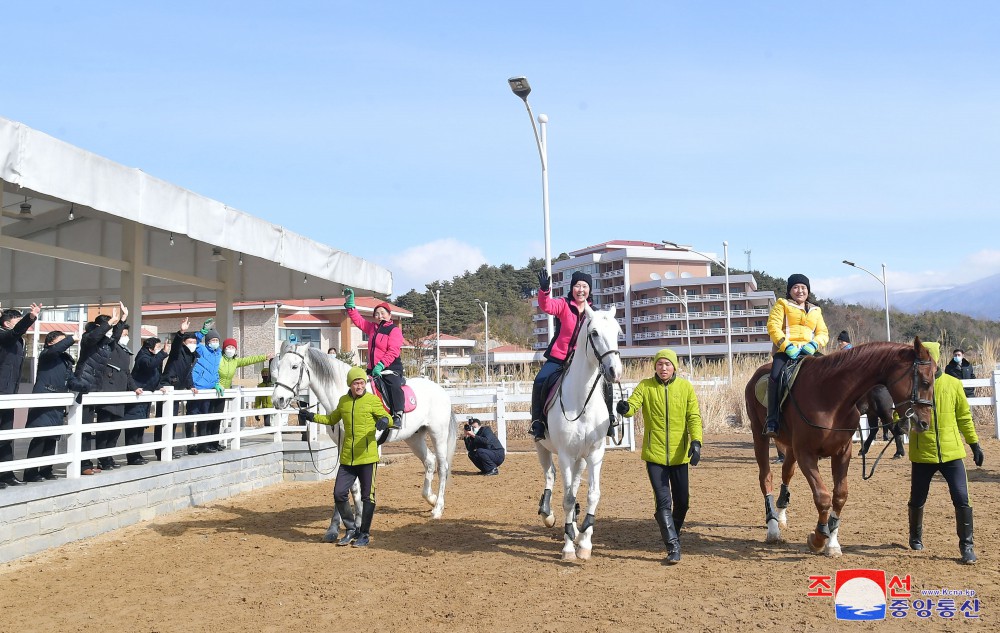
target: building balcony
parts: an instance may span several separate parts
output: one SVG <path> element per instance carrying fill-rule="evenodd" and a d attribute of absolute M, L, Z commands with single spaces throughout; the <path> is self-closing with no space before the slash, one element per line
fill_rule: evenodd
<path fill-rule="evenodd" d="M 655 305 L 674 304 L 680 304 L 683 302 L 672 296 L 667 295 L 643 299 L 638 299 L 631 302 L 632 307 L 638 307 Z M 725 293 L 719 294 L 699 294 L 701 295 L 689 294 L 685 296 L 689 303 L 696 302 L 718 300 L 725 301 Z M 742 292 L 730 292 L 730 301 L 737 299 L 741 299 L 746 297 L 748 293 Z"/>
<path fill-rule="evenodd" d="M 607 279 L 617 277 L 624 277 L 624 269 L 619 269 L 617 270 L 607 271 L 598 273 L 597 278 L 602 279 Z"/>
<path fill-rule="evenodd" d="M 616 285 L 616 286 L 601 288 L 597 290 L 595 294 L 602 295 L 621 293 L 625 292 L 625 285 Z"/>
<path fill-rule="evenodd" d="M 647 340 L 665 338 L 681 338 L 707 336 L 725 336 L 726 329 L 722 328 L 710 328 L 712 329 L 670 330 L 660 330 L 649 332 L 641 332 L 633 334 L 633 340 Z M 766 327 L 735 327 L 731 329 L 731 334 L 766 334 Z"/>

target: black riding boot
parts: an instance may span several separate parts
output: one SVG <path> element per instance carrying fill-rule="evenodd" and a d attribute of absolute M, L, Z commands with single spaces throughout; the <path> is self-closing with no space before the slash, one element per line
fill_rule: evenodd
<path fill-rule="evenodd" d="M 918 507 L 908 507 L 909 529 L 909 547 L 913 550 L 923 550 L 922 537 L 922 527 L 924 506 Z"/>
<path fill-rule="evenodd" d="M 767 416 L 763 433 L 764 437 L 776 437 L 778 433 L 779 423 L 778 388 L 777 382 L 769 379 L 768 380 L 767 405 Z"/>
<path fill-rule="evenodd" d="M 375 503 L 367 500 L 363 501 L 362 519 L 357 538 L 353 544 L 354 547 L 365 547 L 369 545 L 370 539 L 370 535 L 369 531 L 375 509 Z"/>
<path fill-rule="evenodd" d="M 532 422 L 530 430 L 530 434 L 536 441 L 544 439 L 545 435 L 544 402 L 544 381 L 537 381 L 533 384 L 531 406 L 531 416 Z"/>
<path fill-rule="evenodd" d="M 344 535 L 336 544 L 338 546 L 346 546 L 351 544 L 358 536 L 358 532 L 356 528 L 356 522 L 353 510 L 352 509 L 349 500 L 335 502 L 336 507 L 345 526 L 346 531 Z"/>
<path fill-rule="evenodd" d="M 660 528 L 661 537 L 666 547 L 667 553 L 667 564 L 672 565 L 676 564 L 680 561 L 681 553 L 678 532 L 676 528 L 672 514 L 666 508 L 656 511 L 655 518 Z"/>
<path fill-rule="evenodd" d="M 956 518 L 957 532 L 959 539 L 959 547 L 962 558 L 962 562 L 966 564 L 973 564 L 978 560 L 973 549 L 973 519 L 972 506 L 956 507 Z"/>

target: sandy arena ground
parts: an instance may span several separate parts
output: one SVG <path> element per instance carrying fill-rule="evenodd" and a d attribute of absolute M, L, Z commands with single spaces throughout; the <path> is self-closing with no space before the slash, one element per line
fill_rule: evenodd
<path fill-rule="evenodd" d="M 510 454 L 498 477 L 480 477 L 459 451 L 443 520 L 432 522 L 419 492 L 421 467 L 411 455 L 392 455 L 379 472 L 378 506 L 369 549 L 341 548 L 319 542 L 330 516 L 332 483 L 289 483 L 183 512 L 0 566 L 0 631 L 147 631 L 151 632 L 236 631 L 540 631 L 545 632 L 711 630 L 830 630 L 837 626 L 832 598 L 807 597 L 810 574 L 833 575 L 838 569 L 873 568 L 912 577 L 916 600 L 920 589 L 974 589 L 982 602 L 979 621 L 950 621 L 938 615 L 922 621 L 912 611 L 905 619 L 851 625 L 860 630 L 887 627 L 932 630 L 996 626 L 1000 609 L 1000 441 L 983 440 L 987 468 L 977 469 L 967 460 L 975 511 L 978 566 L 959 565 L 953 513 L 944 480 L 935 479 L 927 507 L 923 553 L 905 548 L 909 462 L 883 460 L 874 480 L 861 481 L 859 460 L 852 462 L 851 491 L 840 535 L 845 555 L 837 560 L 808 553 L 804 538 L 817 520 L 807 485 L 799 473 L 793 481 L 788 543 L 765 545 L 762 504 L 748 435 L 708 436 L 703 461 L 692 473 L 692 506 L 682 535 L 683 561 L 673 568 L 663 564 L 664 551 L 652 513 L 652 497 L 639 453 L 609 452 L 605 463 L 593 558 L 588 563 L 560 563 L 562 512 L 557 510 L 557 528 L 545 529 L 536 515 L 541 478 L 534 453 Z"/>

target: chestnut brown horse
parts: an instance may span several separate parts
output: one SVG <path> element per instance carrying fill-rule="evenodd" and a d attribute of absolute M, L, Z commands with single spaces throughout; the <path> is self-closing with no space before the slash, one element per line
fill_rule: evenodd
<path fill-rule="evenodd" d="M 762 434 L 767 408 L 756 398 L 756 386 L 762 375 L 766 379 L 771 367 L 769 363 L 758 369 L 745 388 L 745 401 L 753 435 L 755 456 L 759 467 L 761 492 L 764 496 L 768 543 L 780 541 L 779 523 L 786 528 L 785 513 L 789 498 L 788 487 L 797 462 L 811 488 L 818 515 L 817 527 L 806 539 L 812 552 L 840 556 L 841 549 L 837 538 L 840 518 L 848 495 L 847 477 L 852 451 L 852 436 L 859 428 L 860 414 L 855 404 L 876 385 L 886 386 L 900 415 L 900 426 L 905 429 L 911 425 L 919 432 L 926 430 L 932 415 L 933 384 L 936 365 L 917 337 L 912 345 L 882 342 L 864 344 L 835 354 L 804 360 L 783 408 L 777 443 L 786 455 L 782 470 L 782 488 L 776 508 L 773 497 L 771 472 L 768 459 L 769 439 Z M 830 457 L 833 482 L 832 497 L 820 477 L 818 460 Z"/>

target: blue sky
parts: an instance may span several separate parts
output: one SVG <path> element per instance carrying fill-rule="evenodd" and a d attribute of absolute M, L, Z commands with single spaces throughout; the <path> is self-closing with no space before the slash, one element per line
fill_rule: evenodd
<path fill-rule="evenodd" d="M 1000 40 L 996 36 L 1000 5 L 984 2 L 623 2 L 304 2 L 34 3 L 5 11 L 7 76 L 0 89 L 0 115 L 391 268 L 397 293 L 476 268 L 481 263 L 521 265 L 543 255 L 540 165 L 527 113 L 505 82 L 512 75 L 529 77 L 533 110 L 548 115 L 552 248 L 555 254 L 612 239 L 672 240 L 720 255 L 727 239 L 733 264 L 744 268 L 749 248 L 753 267 L 780 277 L 803 271 L 823 296 L 882 295 L 874 279 L 839 262 L 848 258 L 878 273 L 886 262 L 891 290 L 953 285 L 1000 272 L 1000 177 Z"/>

